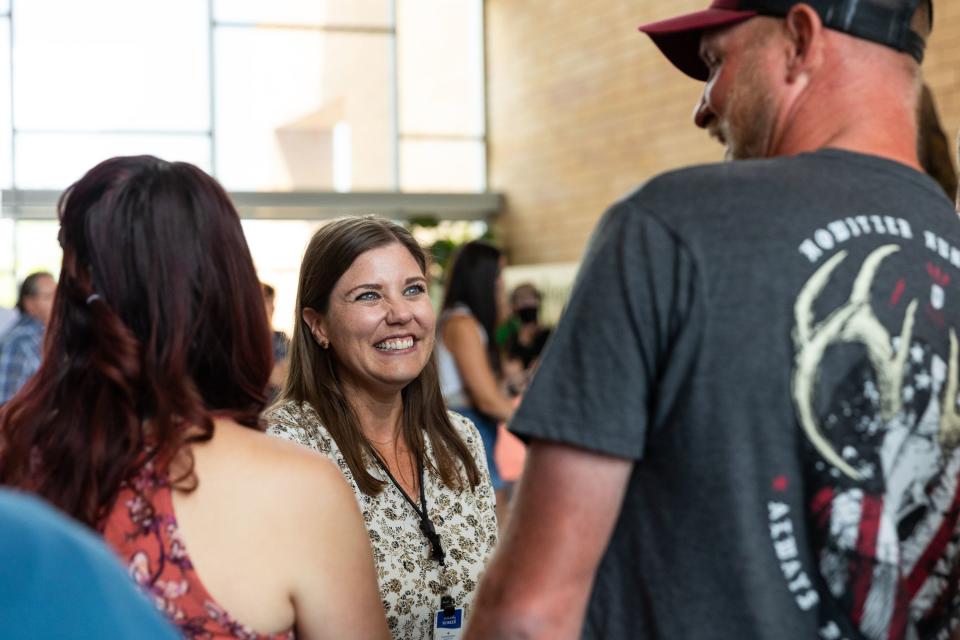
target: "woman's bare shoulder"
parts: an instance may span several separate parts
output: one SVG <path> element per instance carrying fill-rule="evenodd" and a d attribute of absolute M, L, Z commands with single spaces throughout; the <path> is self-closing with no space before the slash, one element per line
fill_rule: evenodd
<path fill-rule="evenodd" d="M 318 493 L 342 487 L 350 491 L 340 471 L 326 456 L 313 449 L 287 439 L 272 437 L 260 431 L 241 426 L 231 421 L 218 421 L 215 440 L 220 450 L 217 457 L 230 462 L 230 466 L 236 470 L 236 482 L 250 484 L 251 493 L 288 497 L 289 501 L 298 503 L 302 500 L 316 501 Z"/>

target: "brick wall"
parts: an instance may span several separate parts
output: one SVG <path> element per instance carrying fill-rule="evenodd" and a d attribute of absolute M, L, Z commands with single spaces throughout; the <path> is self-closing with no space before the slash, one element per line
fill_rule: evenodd
<path fill-rule="evenodd" d="M 722 159 L 722 149 L 692 124 L 691 115 L 702 86 L 677 72 L 646 37 L 635 30 L 638 24 L 705 7 L 708 0 L 486 0 L 489 165 L 490 187 L 507 195 L 506 211 L 499 224 L 512 264 L 565 262 L 578 260 L 591 231 L 606 206 L 644 180 L 667 169 Z M 954 139 L 960 126 L 960 1 L 940 0 L 936 6 L 936 23 L 925 66 L 949 138 Z"/>

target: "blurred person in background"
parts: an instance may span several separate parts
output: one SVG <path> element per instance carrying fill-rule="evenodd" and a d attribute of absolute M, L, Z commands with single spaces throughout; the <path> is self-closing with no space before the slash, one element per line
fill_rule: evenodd
<path fill-rule="evenodd" d="M 108 159 L 91 170 L 60 197 L 59 210 L 63 263 L 42 365 L 21 393 L 0 410 L 0 482 L 39 495 L 70 516 L 104 534 L 135 581 L 188 638 L 386 638 L 386 622 L 380 614 L 372 558 L 353 497 L 337 470 L 324 458 L 261 434 L 258 419 L 264 405 L 271 360 L 270 336 L 258 281 L 237 213 L 219 184 L 193 165 L 139 156 Z"/>
<path fill-rule="evenodd" d="M 49 272 L 36 272 L 27 276 L 21 285 L 16 306 L 19 314 L 15 322 L 0 338 L 0 406 L 16 394 L 40 367 L 45 328 L 49 321 L 56 289 L 56 282 Z"/>
<path fill-rule="evenodd" d="M 514 411 L 514 403 L 506 393 L 501 378 L 501 357 L 494 339 L 498 324 L 507 318 L 502 271 L 505 261 L 500 250 L 487 242 L 476 240 L 464 244 L 455 254 L 449 271 L 439 324 L 437 356 L 441 388 L 448 407 L 471 420 L 476 426 L 482 438 L 493 485 L 497 492 L 498 508 L 506 506 L 506 484 L 499 474 L 494 459 L 498 422 L 510 420 Z"/>
<path fill-rule="evenodd" d="M 174 640 L 180 637 L 169 623 L 135 586 L 120 566 L 114 553 L 86 528 L 66 518 L 41 501 L 26 495 L 0 489 L 0 634 L 6 640 L 60 640 L 64 638 L 136 638 L 140 640 Z"/>
<path fill-rule="evenodd" d="M 503 344 L 505 377 L 508 382 L 508 389 L 514 394 L 520 394 L 525 387 L 545 346 L 551 330 L 540 324 L 540 317 L 542 294 L 532 283 L 522 283 L 513 289 L 510 295 L 510 304 L 512 313 L 510 321 L 511 329 L 505 338 Z"/>
<path fill-rule="evenodd" d="M 937 181 L 949 198 L 954 198 L 958 188 L 958 179 L 950 149 L 951 145 L 941 123 L 932 91 L 927 84 L 923 84 L 918 111 L 918 157 L 921 165 L 925 172 Z"/>
<path fill-rule="evenodd" d="M 954 193 L 955 211 L 960 215 L 960 184 L 957 189 Z M 960 158 L 960 136 L 958 136 L 957 157 Z"/>
<path fill-rule="evenodd" d="M 495 506 L 481 437 L 470 420 L 446 409 L 441 395 L 433 352 L 436 339 L 435 314 L 428 292 L 428 256 L 406 229 L 381 218 L 362 217 L 340 219 L 323 226 L 309 242 L 301 267 L 289 375 L 279 401 L 266 415 L 269 433 L 319 451 L 335 462 L 355 491 L 374 551 L 381 592 L 391 634 L 398 640 L 425 640 L 459 628 L 472 613 L 473 594 L 497 540 Z"/>
<path fill-rule="evenodd" d="M 513 398 L 514 406 L 519 405 L 521 397 L 532 377 L 551 331 L 540 324 L 542 294 L 532 283 L 526 282 L 516 286 L 510 294 L 511 316 L 508 322 L 501 326 L 503 358 L 502 369 L 507 391 Z M 506 502 L 512 495 L 515 484 L 520 478 L 525 461 L 525 446 L 521 440 L 507 430 L 505 423 L 501 422 L 498 426 L 494 455 L 500 476 L 506 485 L 501 494 L 505 502 L 500 508 L 501 531 L 507 525 L 509 512 Z"/>
<path fill-rule="evenodd" d="M 272 401 L 278 395 L 286 377 L 288 368 L 288 356 L 290 341 L 288 337 L 284 332 L 276 330 L 271 327 L 273 362 L 268 388 L 268 400 Z M 264 303 L 268 324 L 272 324 L 275 308 L 275 289 L 269 284 L 261 283 Z"/>

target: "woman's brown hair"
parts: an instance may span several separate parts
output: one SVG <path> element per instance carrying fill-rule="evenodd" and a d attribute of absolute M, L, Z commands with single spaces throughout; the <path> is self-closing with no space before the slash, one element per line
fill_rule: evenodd
<path fill-rule="evenodd" d="M 362 434 L 358 420 L 340 382 L 333 350 L 320 348 L 302 317 L 304 309 L 311 308 L 323 315 L 328 311 L 331 292 L 341 277 L 362 253 L 397 242 L 409 251 L 424 274 L 428 272 L 429 261 L 426 253 L 406 229 L 383 219 L 370 216 L 336 219 L 318 230 L 307 247 L 301 268 L 296 305 L 296 323 L 293 333 L 288 376 L 278 402 L 291 401 L 310 404 L 340 449 L 361 491 L 368 495 L 377 495 L 386 484 L 368 473 L 366 463 L 375 453 Z M 459 489 L 476 486 L 480 480 L 479 470 L 469 450 L 451 423 L 441 394 L 435 358 L 431 357 L 423 371 L 403 389 L 401 429 L 413 455 L 440 476 L 445 485 Z M 426 458 L 425 451 L 426 437 L 432 443 L 436 464 Z M 458 469 L 457 462 L 462 463 L 466 476 Z"/>
<path fill-rule="evenodd" d="M 245 426 L 257 429 L 272 361 L 270 339 L 259 284 L 236 210 L 221 187 L 200 169 L 185 163 L 169 163 L 151 156 L 117 157 L 97 165 L 62 195 L 59 205 L 62 268 L 39 371 L 0 411 L 0 483 L 35 492 L 71 516 L 95 528 L 102 526 L 122 485 L 153 459 L 161 468 L 183 452 L 189 464 L 182 479 L 195 481 L 188 445 L 212 439 L 215 416 L 230 417 Z"/>

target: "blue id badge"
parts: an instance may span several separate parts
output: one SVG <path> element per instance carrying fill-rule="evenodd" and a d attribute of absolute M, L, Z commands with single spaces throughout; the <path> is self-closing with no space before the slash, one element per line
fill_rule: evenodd
<path fill-rule="evenodd" d="M 462 637 L 463 629 L 463 608 L 441 610 L 436 613 L 433 637 L 433 640 L 458 640 Z"/>

